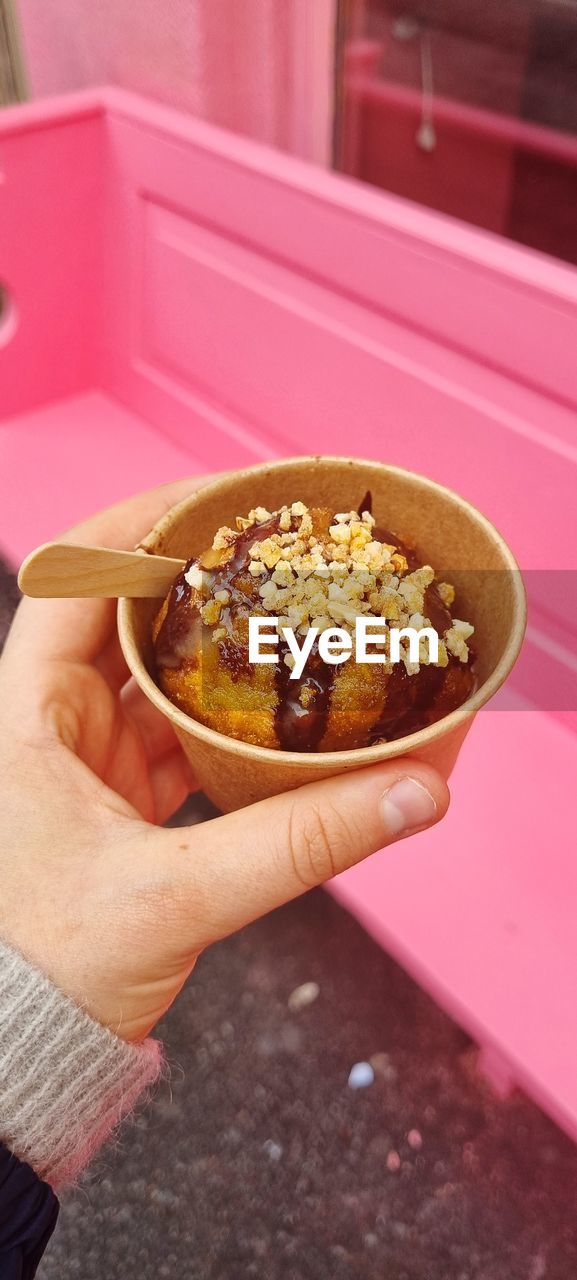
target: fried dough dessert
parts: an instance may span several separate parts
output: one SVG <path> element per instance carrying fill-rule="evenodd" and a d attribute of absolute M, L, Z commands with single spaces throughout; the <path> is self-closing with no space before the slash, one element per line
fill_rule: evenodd
<path fill-rule="evenodd" d="M 357 510 L 336 513 L 297 501 L 274 512 L 258 507 L 236 520 L 236 529 L 220 527 L 208 552 L 188 562 L 175 581 L 155 620 L 153 631 L 157 683 L 169 699 L 185 713 L 222 734 L 273 749 L 310 752 L 356 748 L 403 737 L 447 715 L 466 700 L 475 689 L 474 656 L 467 643 L 474 628 L 451 614 L 456 592 L 449 583 L 436 581 L 435 573 L 406 542 L 376 525 L 368 493 Z M 386 638 L 392 629 L 433 627 L 439 636 L 437 662 L 431 661 L 425 637 L 419 641 L 419 661 L 411 661 L 408 639 L 399 638 L 400 661 L 389 662 L 387 642 L 371 649 L 380 661 L 341 661 L 337 666 L 325 662 L 318 651 L 321 634 L 340 628 L 353 637 L 360 614 L 382 619 L 380 630 Z M 276 618 L 279 643 L 274 662 L 249 662 L 249 617 Z M 291 628 L 300 645 L 311 626 L 319 631 L 300 677 L 290 678 L 296 662 L 281 629 Z"/>

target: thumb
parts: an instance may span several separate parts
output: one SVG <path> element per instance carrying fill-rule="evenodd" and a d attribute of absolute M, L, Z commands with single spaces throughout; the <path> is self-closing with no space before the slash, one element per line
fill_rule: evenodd
<path fill-rule="evenodd" d="M 170 864 L 168 879 L 173 884 L 184 933 L 178 943 L 197 951 L 357 863 L 378 850 L 437 823 L 445 814 L 450 800 L 446 783 L 431 767 L 407 758 L 315 783 L 213 820 L 199 827 L 157 831 L 163 846 L 164 869 Z"/>

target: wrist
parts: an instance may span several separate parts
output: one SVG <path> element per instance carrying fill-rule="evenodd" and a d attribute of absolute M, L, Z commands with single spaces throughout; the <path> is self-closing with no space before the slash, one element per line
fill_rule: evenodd
<path fill-rule="evenodd" d="M 162 1070 L 161 1045 L 152 1039 L 140 1045 L 126 1043 L 88 1015 L 13 948 L 0 941 L 0 1015 L 4 1027 L 0 1055 L 0 1138 L 20 1160 L 28 1162 L 41 1177 L 55 1186 L 74 1179 L 117 1124 L 131 1110 L 142 1093 L 154 1083 Z"/>

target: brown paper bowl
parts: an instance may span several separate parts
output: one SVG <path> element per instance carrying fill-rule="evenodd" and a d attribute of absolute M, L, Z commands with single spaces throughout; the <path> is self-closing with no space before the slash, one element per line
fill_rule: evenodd
<path fill-rule="evenodd" d="M 152 703 L 170 720 L 203 790 L 221 810 L 229 811 L 308 782 L 408 754 L 433 765 L 448 778 L 475 713 L 494 695 L 509 673 L 520 651 L 526 620 L 525 594 L 519 569 L 506 543 L 488 520 L 462 498 L 425 477 L 374 462 L 316 456 L 275 462 L 224 475 L 170 510 L 140 545 L 148 552 L 188 558 L 197 557 L 210 546 L 216 529 L 260 504 L 271 510 L 298 500 L 337 511 L 355 508 L 370 488 L 376 520 L 416 545 L 426 561 L 446 573 L 457 590 L 458 614 L 474 624 L 479 684 L 475 693 L 457 710 L 426 728 L 396 741 L 361 749 L 304 754 L 260 747 L 221 735 L 186 715 L 170 702 L 155 684 L 151 627 L 160 602 L 146 599 L 124 599 L 119 602 L 118 625 L 123 652 L 134 678 Z"/>

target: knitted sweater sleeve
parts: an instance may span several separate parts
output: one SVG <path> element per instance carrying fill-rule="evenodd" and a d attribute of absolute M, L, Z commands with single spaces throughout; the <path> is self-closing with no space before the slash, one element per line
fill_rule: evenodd
<path fill-rule="evenodd" d="M 0 941 L 0 1019 L 3 1027 L 0 1048 L 0 1142 L 21 1161 L 25 1162 L 52 1188 L 74 1180 L 123 1117 L 131 1111 L 140 1095 L 157 1080 L 162 1068 L 160 1043 L 150 1039 L 139 1045 L 126 1043 L 83 1011 L 15 950 Z"/>

